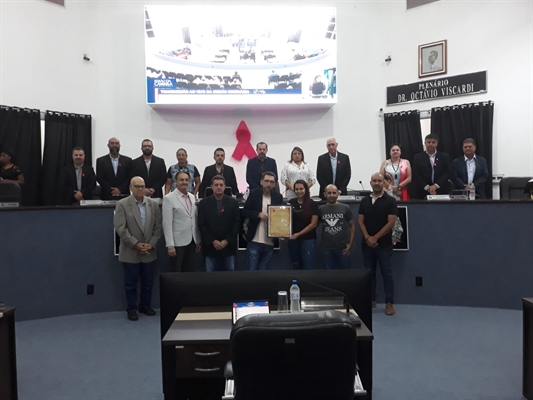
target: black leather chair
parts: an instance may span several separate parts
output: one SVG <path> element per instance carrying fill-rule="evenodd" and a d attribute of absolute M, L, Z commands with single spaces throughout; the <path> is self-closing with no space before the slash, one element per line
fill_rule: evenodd
<path fill-rule="evenodd" d="M 21 188 L 18 183 L 8 182 L 0 183 L 0 202 L 5 203 L 20 203 L 21 199 Z"/>
<path fill-rule="evenodd" d="M 320 311 L 314 312 L 279 314 L 256 314 L 243 317 L 236 322 L 231 333 L 231 367 L 226 368 L 226 375 L 234 375 L 234 386 L 229 380 L 226 389 L 233 387 L 235 400 L 284 399 L 325 400 L 329 399 L 344 400 L 353 400 L 356 375 L 357 339 L 356 327 L 353 321 L 344 313 L 337 311 Z M 232 396 L 225 396 L 226 400 Z"/>
<path fill-rule="evenodd" d="M 503 177 L 500 182 L 500 200 L 525 200 L 530 199 L 530 195 L 524 192 L 528 181 L 532 178 L 528 177 Z"/>

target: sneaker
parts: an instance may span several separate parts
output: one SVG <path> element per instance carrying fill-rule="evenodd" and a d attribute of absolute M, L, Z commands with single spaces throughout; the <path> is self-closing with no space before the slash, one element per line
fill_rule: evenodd
<path fill-rule="evenodd" d="M 395 314 L 395 310 L 393 304 L 391 303 L 386 303 L 385 314 L 390 316 Z"/>
<path fill-rule="evenodd" d="M 134 312 L 128 312 L 127 314 L 127 318 L 131 321 L 136 321 L 138 320 L 138 316 L 137 312 L 133 311 Z"/>
<path fill-rule="evenodd" d="M 376 308 L 377 306 L 377 305 L 376 301 L 372 301 L 372 308 Z"/>
<path fill-rule="evenodd" d="M 156 315 L 156 311 L 149 307 L 141 309 L 139 309 L 139 312 L 148 316 L 154 316 Z"/>

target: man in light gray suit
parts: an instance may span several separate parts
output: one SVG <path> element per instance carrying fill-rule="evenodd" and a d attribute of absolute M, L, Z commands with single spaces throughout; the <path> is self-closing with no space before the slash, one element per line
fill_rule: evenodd
<path fill-rule="evenodd" d="M 121 240 L 119 252 L 119 260 L 123 263 L 125 275 L 125 287 L 127 302 L 127 315 L 129 320 L 136 321 L 138 317 L 137 311 L 151 317 L 157 313 L 151 307 L 152 290 L 155 272 L 155 261 L 157 257 L 155 245 L 161 236 L 161 214 L 157 202 L 143 195 L 145 187 L 143 178 L 136 176 L 131 179 L 130 186 L 131 195 L 119 201 L 116 205 L 114 219 L 114 227 Z M 141 290 L 139 307 L 138 300 L 137 287 L 140 276 Z"/>
<path fill-rule="evenodd" d="M 201 242 L 200 233 L 197 226 L 197 213 L 194 196 L 187 191 L 190 177 L 188 173 L 184 172 L 179 172 L 176 177 L 176 190 L 164 196 L 162 205 L 163 223 L 163 228 L 168 254 L 170 257 L 171 269 L 175 272 L 194 272 L 194 253 L 201 250 Z"/>

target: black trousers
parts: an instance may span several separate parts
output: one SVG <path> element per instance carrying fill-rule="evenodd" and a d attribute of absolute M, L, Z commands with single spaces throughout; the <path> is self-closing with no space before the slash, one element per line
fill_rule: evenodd
<path fill-rule="evenodd" d="M 170 257 L 170 264 L 172 272 L 194 272 L 194 257 L 196 250 L 196 245 L 193 239 L 189 245 L 183 246 L 175 247 L 176 253 L 176 257 Z"/>

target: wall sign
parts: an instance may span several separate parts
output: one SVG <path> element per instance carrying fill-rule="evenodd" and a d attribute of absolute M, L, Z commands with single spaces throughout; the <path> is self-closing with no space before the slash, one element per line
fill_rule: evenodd
<path fill-rule="evenodd" d="M 402 85 L 387 87 L 387 105 L 392 105 L 432 100 L 435 99 L 482 93 L 487 93 L 487 71 L 428 80 Z"/>

